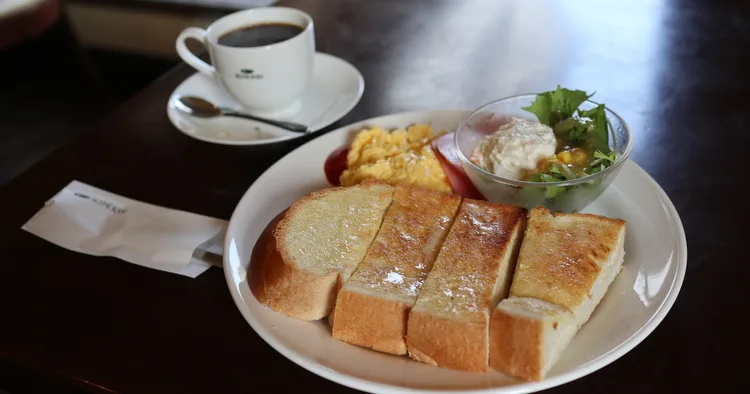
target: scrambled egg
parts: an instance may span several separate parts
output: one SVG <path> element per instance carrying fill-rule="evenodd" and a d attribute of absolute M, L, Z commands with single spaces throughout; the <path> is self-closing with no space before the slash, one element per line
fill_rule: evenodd
<path fill-rule="evenodd" d="M 450 192 L 451 188 L 446 175 L 430 144 L 437 136 L 429 125 L 414 125 L 404 129 L 399 129 L 391 131 L 376 127 L 360 131 L 356 136 L 347 157 L 347 168 L 340 177 L 341 186 L 349 186 L 357 184 L 368 178 L 375 178 L 392 185 L 411 185 L 424 187 L 440 191 Z"/>

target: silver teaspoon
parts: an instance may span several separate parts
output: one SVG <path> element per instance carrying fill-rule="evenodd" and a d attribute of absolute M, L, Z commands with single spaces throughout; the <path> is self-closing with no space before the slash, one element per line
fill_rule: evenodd
<path fill-rule="evenodd" d="M 230 116 L 243 118 L 265 123 L 291 131 L 301 133 L 306 133 L 310 132 L 307 126 L 292 122 L 280 121 L 262 118 L 248 114 L 228 109 L 218 107 L 212 103 L 199 97 L 189 96 L 181 96 L 177 98 L 175 105 L 177 109 L 183 112 L 197 117 L 206 118 L 221 116 Z"/>

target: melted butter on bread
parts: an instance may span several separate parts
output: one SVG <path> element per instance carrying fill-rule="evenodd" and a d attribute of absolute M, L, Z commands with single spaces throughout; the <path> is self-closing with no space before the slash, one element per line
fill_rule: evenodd
<path fill-rule="evenodd" d="M 394 192 L 392 203 L 386 212 L 381 227 L 360 264 L 339 292 L 335 306 L 332 333 L 335 338 L 353 344 L 392 354 L 401 355 L 407 352 L 405 340 L 408 314 L 416 299 L 450 228 L 461 201 L 461 196 L 421 188 L 397 186 Z"/>

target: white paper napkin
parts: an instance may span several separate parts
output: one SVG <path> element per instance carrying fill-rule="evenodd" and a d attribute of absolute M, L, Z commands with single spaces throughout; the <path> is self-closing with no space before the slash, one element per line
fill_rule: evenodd
<path fill-rule="evenodd" d="M 226 227 L 226 221 L 182 211 L 157 206 L 129 199 L 79 182 L 73 181 L 46 203 L 22 228 L 27 231 L 54 244 L 73 251 L 96 256 L 112 256 L 134 264 L 195 278 L 213 265 L 220 265 L 220 256 L 223 252 L 222 243 Z"/>

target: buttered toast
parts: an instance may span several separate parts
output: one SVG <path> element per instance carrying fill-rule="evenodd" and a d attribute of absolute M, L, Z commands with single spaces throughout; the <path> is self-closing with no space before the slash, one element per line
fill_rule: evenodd
<path fill-rule="evenodd" d="M 397 186 L 393 196 L 393 201 L 384 218 L 381 228 L 360 265 L 339 292 L 335 306 L 334 317 L 331 321 L 333 336 L 339 340 L 380 351 L 400 355 L 406 354 L 405 338 L 408 313 L 416 300 L 423 282 L 432 267 L 435 258 L 452 223 L 461 201 L 461 196 L 414 187 Z"/>
<path fill-rule="evenodd" d="M 542 207 L 530 210 L 527 230 L 520 251 L 509 299 L 502 301 L 494 311 L 490 327 L 491 335 L 490 364 L 492 368 L 526 380 L 541 380 L 552 366 L 580 327 L 586 322 L 621 269 L 624 256 L 624 242 L 627 224 L 622 220 L 587 214 L 571 214 L 553 213 Z"/>
<path fill-rule="evenodd" d="M 334 306 L 337 292 L 341 284 L 347 280 L 362 260 L 380 228 L 385 212 L 392 202 L 394 187 L 375 181 L 366 181 L 356 186 L 331 188 L 312 193 L 294 203 L 282 217 L 272 234 L 263 242 L 258 242 L 253 253 L 252 267 L 254 274 L 250 276 L 250 288 L 257 300 L 278 312 L 304 320 L 316 320 L 326 317 Z"/>
<path fill-rule="evenodd" d="M 488 367 L 489 344 L 488 333 L 490 314 L 501 298 L 506 296 L 509 289 L 526 217 L 526 210 L 515 206 L 495 204 L 484 201 L 464 199 L 453 225 L 409 315 L 407 334 L 407 346 L 410 357 L 429 364 L 463 370 L 485 372 Z"/>
<path fill-rule="evenodd" d="M 368 180 L 356 186 L 331 188 L 305 196 L 269 224 L 254 248 L 247 277 L 255 299 L 276 311 L 302 320 L 317 320 L 328 316 L 333 336 L 339 340 L 391 354 L 408 356 L 423 363 L 467 371 L 486 371 L 490 368 L 524 380 L 541 380 L 554 365 L 582 325 L 586 323 L 623 266 L 626 222 L 597 215 L 553 213 L 541 207 L 526 212 L 523 208 L 463 198 L 457 195 L 410 186 L 390 186 L 381 182 Z"/>

